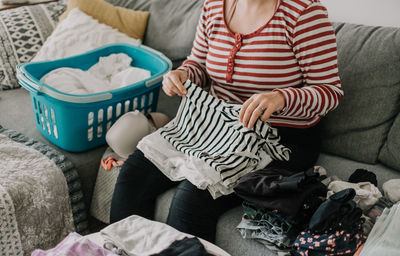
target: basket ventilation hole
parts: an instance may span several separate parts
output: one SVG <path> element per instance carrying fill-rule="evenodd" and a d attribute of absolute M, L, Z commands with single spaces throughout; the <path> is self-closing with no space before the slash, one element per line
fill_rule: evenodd
<path fill-rule="evenodd" d="M 47 121 L 46 123 L 48 132 L 51 136 L 51 127 L 49 122 Z"/>
<path fill-rule="evenodd" d="M 123 112 L 127 113 L 129 110 L 130 101 L 128 99 L 127 102 L 126 100 L 124 104 L 125 108 L 125 111 Z"/>
<path fill-rule="evenodd" d="M 98 118 L 97 122 L 100 123 L 103 121 L 103 109 L 100 109 L 98 112 Z"/>
<path fill-rule="evenodd" d="M 48 110 L 46 105 L 43 105 L 44 107 L 45 118 L 48 119 L 49 118 L 48 115 Z"/>
<path fill-rule="evenodd" d="M 88 126 L 91 126 L 93 123 L 94 117 L 94 113 L 93 112 L 89 112 L 88 117 Z"/>
<path fill-rule="evenodd" d="M 112 117 L 113 107 L 111 106 L 110 105 L 107 109 L 107 120 L 110 120 Z"/>
<path fill-rule="evenodd" d="M 146 99 L 146 95 L 143 95 L 141 99 L 141 107 L 142 109 L 145 108 Z"/>
<path fill-rule="evenodd" d="M 55 125 L 53 125 L 53 131 L 56 139 L 58 139 L 58 135 L 57 126 Z"/>
<path fill-rule="evenodd" d="M 122 104 L 120 103 L 118 103 L 116 107 L 116 117 L 118 117 L 121 113 Z"/>
<path fill-rule="evenodd" d="M 154 96 L 153 92 L 150 92 L 148 100 L 149 100 L 148 105 L 151 105 L 153 102 L 153 96 Z"/>
<path fill-rule="evenodd" d="M 138 98 L 134 98 L 133 105 L 133 110 L 136 110 L 138 106 Z"/>
<path fill-rule="evenodd" d="M 107 123 L 107 132 L 111 127 L 111 121 Z"/>
<path fill-rule="evenodd" d="M 34 102 L 33 106 L 34 104 L 34 109 L 37 110 L 37 103 L 35 98 L 33 98 L 33 104 Z"/>
<path fill-rule="evenodd" d="M 38 125 L 40 125 L 40 121 L 38 113 L 36 113 L 36 120 Z"/>
<path fill-rule="evenodd" d="M 41 121 L 43 130 L 45 130 L 45 124 L 43 116 L 41 116 Z"/>
<path fill-rule="evenodd" d="M 39 113 L 42 114 L 43 112 L 42 111 L 42 107 L 39 101 L 38 103 Z"/>
<path fill-rule="evenodd" d="M 56 122 L 55 117 L 55 113 L 52 107 L 50 110 L 52 122 L 55 123 Z"/>
<path fill-rule="evenodd" d="M 100 124 L 97 128 L 97 136 L 99 139 L 102 135 L 102 130 L 103 130 L 101 125 Z"/>
<path fill-rule="evenodd" d="M 88 141 L 92 141 L 93 139 L 93 127 L 92 127 L 88 129 Z"/>

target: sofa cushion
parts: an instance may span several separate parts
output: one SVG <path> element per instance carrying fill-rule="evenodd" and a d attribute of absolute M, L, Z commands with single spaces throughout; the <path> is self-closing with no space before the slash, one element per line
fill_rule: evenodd
<path fill-rule="evenodd" d="M 149 13 L 145 11 L 138 11 L 113 5 L 102 0 L 69 0 L 66 12 L 60 17 L 60 22 L 67 17 L 69 12 L 74 8 L 78 8 L 87 14 L 91 16 L 97 20 L 101 23 L 108 25 L 134 38 L 138 39 L 142 39 L 146 28 Z"/>
<path fill-rule="evenodd" d="M 379 152 L 386 138 L 387 134 L 400 107 L 399 95 L 400 89 L 400 28 L 378 27 L 340 23 L 334 24 L 338 47 L 338 59 L 339 71 L 344 91 L 344 97 L 337 109 L 328 114 L 322 122 L 323 130 L 323 151 L 368 163 L 376 163 Z"/>
<path fill-rule="evenodd" d="M 0 12 L 0 90 L 19 88 L 16 77 L 15 70 L 16 65 L 30 61 L 34 55 L 38 52 L 41 46 L 53 30 L 59 17 L 65 9 L 65 1 L 62 1 L 30 6 L 25 6 L 13 9 L 5 10 Z"/>
<path fill-rule="evenodd" d="M 393 125 L 390 130 L 387 139 L 380 152 L 379 156 L 379 160 L 386 165 L 396 169 L 400 172 L 400 113 L 399 113 L 396 118 Z"/>
<path fill-rule="evenodd" d="M 150 15 L 148 25 L 143 43 L 162 52 L 174 62 L 178 63 L 186 58 L 190 53 L 192 47 L 196 29 L 198 23 L 203 2 L 202 0 L 151 0 Z"/>

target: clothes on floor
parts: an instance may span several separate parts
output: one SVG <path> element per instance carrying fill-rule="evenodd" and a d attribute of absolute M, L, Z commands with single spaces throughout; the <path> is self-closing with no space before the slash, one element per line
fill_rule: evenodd
<path fill-rule="evenodd" d="M 387 181 L 383 184 L 382 188 L 384 192 L 385 197 L 387 197 L 392 203 L 396 203 L 400 201 L 400 179 L 392 179 Z"/>
<path fill-rule="evenodd" d="M 114 256 L 119 255 L 101 247 L 87 238 L 83 237 L 77 233 L 71 233 L 65 238 L 55 247 L 51 249 L 46 250 L 42 250 L 38 249 L 32 252 L 31 256 L 57 256 L 66 255 L 70 256 L 74 255 L 97 256 Z"/>
<path fill-rule="evenodd" d="M 350 176 L 348 180 L 348 181 L 352 183 L 369 182 L 376 186 L 377 188 L 378 184 L 377 179 L 375 174 L 374 173 L 364 169 L 356 169 Z"/>
<path fill-rule="evenodd" d="M 274 210 L 292 220 L 296 220 L 302 222 L 308 222 L 309 219 L 321 203 L 326 194 L 326 186 L 320 182 L 318 173 L 314 173 L 313 169 L 287 176 L 289 173 L 281 168 L 266 167 L 266 168 L 248 174 L 242 177 L 234 188 L 235 193 L 246 201 L 262 209 Z"/>
<path fill-rule="evenodd" d="M 261 159 L 261 152 L 265 152 L 273 159 L 283 161 L 288 161 L 290 157 L 290 149 L 279 143 L 280 139 L 277 129 L 270 126 L 268 122 L 257 120 L 253 129 L 246 128 L 239 120 L 239 115 L 242 105 L 227 103 L 213 96 L 188 80 L 184 85 L 186 87 L 187 93 L 182 100 L 176 116 L 170 123 L 160 129 L 160 134 L 178 150 L 188 155 L 196 157 L 201 159 L 220 173 L 224 185 L 228 187 L 233 184 L 241 177 L 247 173 L 254 171 L 258 166 Z"/>
<path fill-rule="evenodd" d="M 350 231 L 340 230 L 333 233 L 323 234 L 314 234 L 310 231 L 304 231 L 300 233 L 293 245 L 292 254 L 298 256 L 314 255 L 325 256 L 347 255 L 350 256 L 354 254 L 361 245 L 365 242 L 366 238 L 360 230 Z"/>
<path fill-rule="evenodd" d="M 195 238 L 188 238 L 186 237 L 181 240 L 174 241 L 170 246 L 159 253 L 157 253 L 150 256 L 212 256 L 212 254 L 208 253 L 205 249 L 203 245 L 201 243 L 198 238 L 194 237 Z"/>
<path fill-rule="evenodd" d="M 74 94 L 86 94 L 103 92 L 119 88 L 136 83 L 150 77 L 150 71 L 148 70 L 130 66 L 132 58 L 122 52 L 118 54 L 112 54 L 108 56 L 99 58 L 99 62 L 95 64 L 87 71 L 81 69 L 65 67 L 52 70 L 41 78 L 40 82 L 48 85 L 62 92 Z"/>
<path fill-rule="evenodd" d="M 362 222 L 361 217 L 362 213 L 361 209 L 357 207 L 355 202 L 353 200 L 356 194 L 354 189 L 349 188 L 336 193 L 332 195 L 325 201 L 321 204 L 312 216 L 309 223 L 308 228 L 313 233 L 319 234 L 324 233 L 332 233 L 342 229 L 349 230 L 359 229 Z"/>
<path fill-rule="evenodd" d="M 399 237 L 400 235 L 400 204 L 396 203 L 391 209 L 385 208 L 381 216 L 377 220 L 359 256 L 370 256 L 375 255 L 395 256 L 399 255 L 400 249 Z"/>
<path fill-rule="evenodd" d="M 358 207 L 365 211 L 369 209 L 383 196 L 377 187 L 369 182 L 354 183 L 342 181 L 334 181 L 329 184 L 327 197 L 329 197 L 333 194 L 348 188 L 351 188 L 355 190 L 356 194 L 353 199 L 357 204 Z"/>
<path fill-rule="evenodd" d="M 179 252 L 179 250 L 185 251 L 189 245 L 195 246 L 200 250 L 193 250 L 193 252 L 202 252 L 206 251 L 211 254 L 196 254 L 194 255 L 208 255 L 213 254 L 220 255 L 221 249 L 212 244 L 200 239 L 201 244 L 198 244 L 199 239 L 193 239 L 187 240 L 184 238 L 193 238 L 193 235 L 181 232 L 170 226 L 164 223 L 149 220 L 145 218 L 136 215 L 132 215 L 118 222 L 112 224 L 102 229 L 100 233 L 104 240 L 104 247 L 119 253 L 119 255 L 136 256 L 161 255 L 177 255 L 182 256 L 191 255 L 193 254 L 167 254 L 170 252 Z"/>

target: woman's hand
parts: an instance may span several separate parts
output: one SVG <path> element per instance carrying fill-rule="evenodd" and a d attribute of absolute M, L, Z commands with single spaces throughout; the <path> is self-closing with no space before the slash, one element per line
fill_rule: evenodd
<path fill-rule="evenodd" d="M 186 89 L 183 85 L 183 83 L 185 83 L 188 78 L 187 72 L 186 71 L 178 70 L 173 70 L 175 71 L 170 71 L 166 74 L 163 77 L 162 88 L 164 91 L 168 96 L 172 96 L 176 94 L 182 97 L 187 94 L 186 93 Z"/>
<path fill-rule="evenodd" d="M 243 124 L 246 128 L 252 129 L 259 116 L 262 121 L 267 121 L 274 112 L 282 110 L 285 106 L 285 99 L 282 93 L 277 91 L 265 93 L 255 94 L 246 101 L 243 105 L 239 115 L 239 119 Z"/>

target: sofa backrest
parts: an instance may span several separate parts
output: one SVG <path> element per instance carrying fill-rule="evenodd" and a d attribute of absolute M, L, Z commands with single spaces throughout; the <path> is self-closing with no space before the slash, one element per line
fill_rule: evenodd
<path fill-rule="evenodd" d="M 334 23 L 338 47 L 338 66 L 344 92 L 344 97 L 338 108 L 327 115 L 322 122 L 323 130 L 323 151 L 368 163 L 376 163 L 378 159 L 390 166 L 400 170 L 399 164 L 396 165 L 388 161 L 388 154 L 399 155 L 399 147 L 395 153 L 392 143 L 396 140 L 400 142 L 399 134 L 395 131 L 391 132 L 392 136 L 388 137 L 390 131 L 397 128 L 393 125 L 395 118 L 399 116 L 400 104 L 400 28 L 376 27 L 343 23 Z M 379 157 L 380 152 L 383 147 L 386 153 Z"/>

